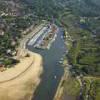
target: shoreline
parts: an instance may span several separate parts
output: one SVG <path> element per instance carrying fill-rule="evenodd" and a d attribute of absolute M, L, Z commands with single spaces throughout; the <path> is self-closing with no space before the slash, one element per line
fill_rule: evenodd
<path fill-rule="evenodd" d="M 63 94 L 64 87 L 62 85 L 66 78 L 66 76 L 67 78 L 69 74 L 66 70 L 66 69 L 69 70 L 66 68 L 64 68 L 64 72 L 62 76 L 58 86 L 57 89 L 57 90 L 54 96 L 53 100 L 61 100 L 61 98 Z"/>
<path fill-rule="evenodd" d="M 69 71 L 69 67 L 67 66 L 66 67 L 63 66 L 64 67 L 63 69 L 64 69 L 64 72 L 59 83 L 55 94 L 53 100 L 62 100 L 62 95 L 63 95 L 64 87 L 63 84 L 64 82 L 70 74 L 69 74 L 71 72 Z M 65 42 L 64 42 L 65 43 Z M 65 44 L 66 45 L 66 44 Z M 68 63 L 68 62 L 67 62 Z"/>

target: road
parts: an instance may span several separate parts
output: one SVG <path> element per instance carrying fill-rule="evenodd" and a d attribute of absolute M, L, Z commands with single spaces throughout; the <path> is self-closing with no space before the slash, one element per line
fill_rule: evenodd
<path fill-rule="evenodd" d="M 26 48 L 26 44 L 29 39 L 31 38 L 37 33 L 44 27 L 46 23 L 44 23 L 40 24 L 40 25 L 35 27 L 32 31 L 33 32 L 31 32 L 23 37 L 24 38 L 20 40 L 20 44 L 18 49 L 17 58 L 20 58 L 23 53 L 23 52 Z"/>
<path fill-rule="evenodd" d="M 32 45 L 36 42 L 39 37 L 41 37 L 42 33 L 43 34 L 47 27 L 42 27 L 44 28 L 40 29 L 41 30 L 37 33 L 39 34 L 34 35 L 34 37 L 29 41 L 28 45 Z"/>

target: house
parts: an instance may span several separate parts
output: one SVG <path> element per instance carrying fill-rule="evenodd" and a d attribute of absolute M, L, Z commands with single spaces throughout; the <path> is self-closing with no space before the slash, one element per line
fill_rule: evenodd
<path fill-rule="evenodd" d="M 8 14 L 3 12 L 1 15 L 2 16 L 8 16 Z"/>
<path fill-rule="evenodd" d="M 13 40 L 11 43 L 12 46 L 15 46 L 16 45 L 16 41 Z"/>
<path fill-rule="evenodd" d="M 4 34 L 4 32 L 1 28 L 0 30 L 0 36 L 3 36 Z"/>
<path fill-rule="evenodd" d="M 11 49 L 9 49 L 5 52 L 8 54 L 11 54 L 12 50 L 11 52 Z"/>

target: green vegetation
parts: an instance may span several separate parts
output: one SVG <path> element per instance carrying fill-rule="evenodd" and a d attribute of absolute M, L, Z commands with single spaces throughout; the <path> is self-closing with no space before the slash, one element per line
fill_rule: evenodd
<path fill-rule="evenodd" d="M 80 84 L 79 83 L 76 79 L 72 77 L 68 77 L 64 83 L 64 93 L 66 93 L 66 95 L 73 96 L 75 96 L 75 99 L 79 94 L 80 88 Z"/>
<path fill-rule="evenodd" d="M 72 42 L 72 46 L 69 51 L 68 55 L 69 61 L 73 66 L 74 70 L 75 68 L 78 74 L 81 73 L 85 74 L 83 75 L 87 74 L 96 75 L 100 75 L 99 73 L 100 73 L 99 63 L 100 61 L 100 54 L 99 50 L 100 52 L 99 43 L 99 39 L 98 34 L 100 33 L 96 33 L 94 36 L 92 32 L 94 28 L 90 28 L 91 26 L 90 26 L 85 29 L 84 28 L 84 27 L 79 26 L 82 24 L 80 23 L 79 22 L 80 16 L 72 15 L 72 12 L 68 14 L 64 14 L 64 17 L 63 15 L 61 21 L 65 28 L 66 29 L 67 27 L 67 30 L 71 37 L 73 41 Z M 99 28 L 100 23 L 96 24 Z M 89 25 L 87 21 L 84 23 L 87 23 Z M 93 27 L 93 23 L 92 22 L 92 27 Z M 95 23 L 94 26 L 95 28 Z"/>
<path fill-rule="evenodd" d="M 0 0 L 0 62 L 2 59 L 2 63 L 5 65 L 9 65 L 11 64 L 11 60 L 10 59 L 11 58 L 16 55 L 17 49 L 16 51 L 16 47 L 18 47 L 19 43 L 19 39 L 23 36 L 22 32 L 24 31 L 32 25 L 36 25 L 34 24 L 38 23 L 38 17 L 34 14 L 33 10 L 31 10 L 25 2 L 21 1 L 17 1 L 17 2 L 12 0 L 8 1 L 9 0 Z M 4 58 L 6 58 L 9 60 L 5 61 L 4 61 Z"/>
<path fill-rule="evenodd" d="M 99 100 L 100 98 L 100 79 L 96 79 L 95 77 L 91 78 L 87 77 L 89 78 L 85 78 L 84 80 L 85 84 L 82 92 L 83 96 L 82 94 L 83 98 L 83 100 L 88 100 L 86 99 L 91 100 Z"/>

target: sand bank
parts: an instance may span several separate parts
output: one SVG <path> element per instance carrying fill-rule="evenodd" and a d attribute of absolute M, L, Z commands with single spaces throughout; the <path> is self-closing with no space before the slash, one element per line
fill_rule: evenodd
<path fill-rule="evenodd" d="M 40 76 L 43 70 L 42 63 L 42 57 L 39 55 L 35 53 L 29 52 L 28 52 L 30 55 L 30 57 L 26 57 L 22 59 L 21 59 L 20 63 L 14 66 L 14 68 L 11 68 L 6 71 L 5 71 L 1 73 L 0 71 L 0 100 L 30 100 L 36 88 L 40 82 Z"/>

